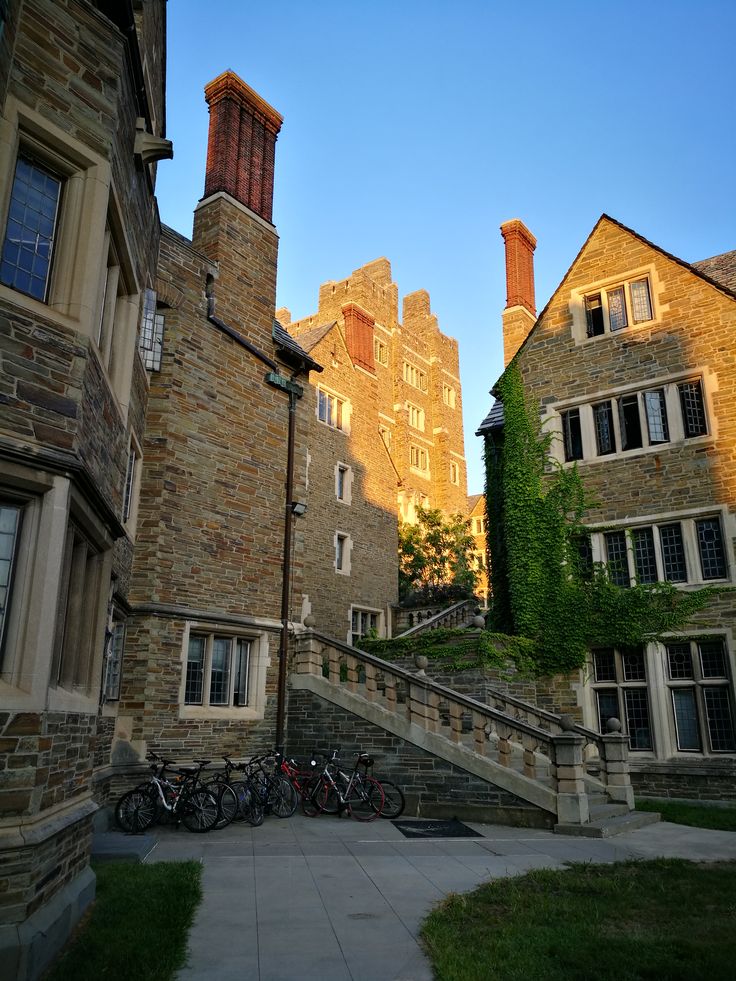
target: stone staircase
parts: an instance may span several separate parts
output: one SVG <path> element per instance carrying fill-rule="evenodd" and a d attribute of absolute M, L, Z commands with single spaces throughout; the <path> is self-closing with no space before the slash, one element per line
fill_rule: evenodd
<path fill-rule="evenodd" d="M 499 691 L 488 691 L 486 703 L 433 681 L 421 670 L 416 673 L 311 630 L 298 635 L 290 682 L 291 690 L 309 692 L 338 709 L 357 717 L 541 811 L 558 833 L 604 837 L 657 821 L 658 815 L 633 811 L 634 799 L 629 776 L 628 741 L 616 728 L 604 735 L 575 724 L 569 717 L 557 715 Z"/>

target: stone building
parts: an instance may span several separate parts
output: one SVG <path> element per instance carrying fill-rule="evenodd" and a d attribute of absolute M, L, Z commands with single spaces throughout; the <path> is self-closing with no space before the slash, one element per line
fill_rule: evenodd
<path fill-rule="evenodd" d="M 304 527 L 296 520 L 292 543 L 292 506 L 305 498 L 308 397 L 302 399 L 310 371 L 317 373 L 320 366 L 274 323 L 277 235 L 271 219 L 275 143 L 282 121 L 279 114 L 232 72 L 225 72 L 205 88 L 210 121 L 204 196 L 196 206 L 192 241 L 164 227 L 156 285 L 157 359 L 151 361 L 149 409 L 142 446 L 143 465 L 123 674 L 112 761 L 141 757 L 147 749 L 187 757 L 243 756 L 274 747 L 275 739 L 279 654 L 286 654 L 284 624 L 301 613 L 305 547 Z M 292 492 L 286 489 L 290 446 L 293 459 Z M 285 571 L 285 533 L 294 561 Z M 291 590 L 282 606 L 284 578 Z"/>
<path fill-rule="evenodd" d="M 474 549 L 472 555 L 477 576 L 476 595 L 487 604 L 489 599 L 488 564 L 488 554 L 486 535 L 486 512 L 485 495 L 468 495 L 467 513 L 470 524 L 470 532 L 474 540 Z"/>
<path fill-rule="evenodd" d="M 620 586 L 667 580 L 686 590 L 705 585 L 733 587 L 735 581 L 734 538 L 736 531 L 736 414 L 736 251 L 694 264 L 680 260 L 604 214 L 596 225 L 538 319 L 535 315 L 533 277 L 534 238 L 519 220 L 504 225 L 509 303 L 503 315 L 505 363 L 517 359 L 527 396 L 539 409 L 543 427 L 554 434 L 550 453 L 561 467 L 576 466 L 595 503 L 589 515 L 591 559 L 606 564 Z M 585 724 L 600 730 L 612 715 L 621 719 L 630 741 L 633 778 L 640 791 L 678 796 L 732 796 L 736 755 L 734 704 L 736 593 L 724 591 L 681 633 L 636 650 L 597 649 L 577 682 Z M 497 438 L 503 427 L 503 408 L 497 404 L 479 430 L 488 439 Z"/>
<path fill-rule="evenodd" d="M 136 490 L 149 382 L 137 344 L 141 298 L 154 283 L 159 231 L 154 196 L 156 161 L 173 153 L 164 136 L 164 0 L 117 4 L 84 0 L 10 0 L 0 6 L 0 221 L 3 237 L 0 264 L 0 678 L 0 858 L 7 887 L 0 892 L 0 976 L 34 978 L 44 969 L 94 896 L 94 877 L 89 868 L 95 767 L 110 756 L 110 727 L 99 705 L 116 681 L 104 664 L 120 638 L 119 624 L 127 611 L 131 559 L 136 523 Z"/>
<path fill-rule="evenodd" d="M 399 322 L 398 286 L 392 281 L 390 263 L 383 257 L 356 270 L 346 279 L 321 285 L 317 313 L 294 323 L 285 307 L 277 311 L 277 318 L 325 369 L 315 382 L 309 455 L 309 506 L 304 525 L 311 544 L 305 559 L 307 606 L 319 627 L 348 642 L 372 630 L 383 636 L 391 634 L 391 605 L 397 602 L 397 518 L 413 522 L 417 505 L 438 508 L 448 514 L 467 512 L 467 481 L 462 425 L 462 406 L 457 341 L 441 333 L 425 290 L 404 297 L 402 318 Z"/>

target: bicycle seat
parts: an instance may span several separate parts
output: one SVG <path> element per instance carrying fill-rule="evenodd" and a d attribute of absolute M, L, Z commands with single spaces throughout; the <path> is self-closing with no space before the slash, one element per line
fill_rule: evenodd
<path fill-rule="evenodd" d="M 178 771 L 183 774 L 194 774 L 199 770 L 199 766 L 178 766 Z"/>
<path fill-rule="evenodd" d="M 194 758 L 193 762 L 204 767 L 210 764 L 211 760 L 195 759 Z"/>

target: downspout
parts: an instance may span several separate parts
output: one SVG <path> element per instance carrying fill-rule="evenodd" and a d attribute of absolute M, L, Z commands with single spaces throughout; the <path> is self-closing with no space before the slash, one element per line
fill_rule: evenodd
<path fill-rule="evenodd" d="M 284 753 L 284 735 L 288 650 L 290 592 L 291 582 L 291 546 L 293 519 L 293 492 L 296 404 L 300 395 L 290 389 L 287 446 L 286 497 L 285 509 L 281 614 L 282 625 L 279 652 L 279 662 L 277 696 L 276 737 L 275 741 L 277 752 Z"/>

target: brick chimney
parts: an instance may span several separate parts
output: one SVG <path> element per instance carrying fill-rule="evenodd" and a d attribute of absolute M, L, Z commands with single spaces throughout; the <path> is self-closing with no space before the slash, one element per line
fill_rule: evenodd
<path fill-rule="evenodd" d="M 210 118 L 204 198 L 220 192 L 225 192 L 267 221 L 272 222 L 275 143 L 284 118 L 232 71 L 225 71 L 205 87 L 205 97 L 209 106 Z"/>
<path fill-rule="evenodd" d="M 536 320 L 533 253 L 536 247 L 536 239 L 522 221 L 514 219 L 500 226 L 505 245 L 507 301 L 502 317 L 504 345 L 504 366 L 508 365 L 528 335 Z"/>
<path fill-rule="evenodd" d="M 345 325 L 345 340 L 352 362 L 375 375 L 375 369 L 373 335 L 375 319 L 361 307 L 354 303 L 347 303 L 341 307 Z"/>

